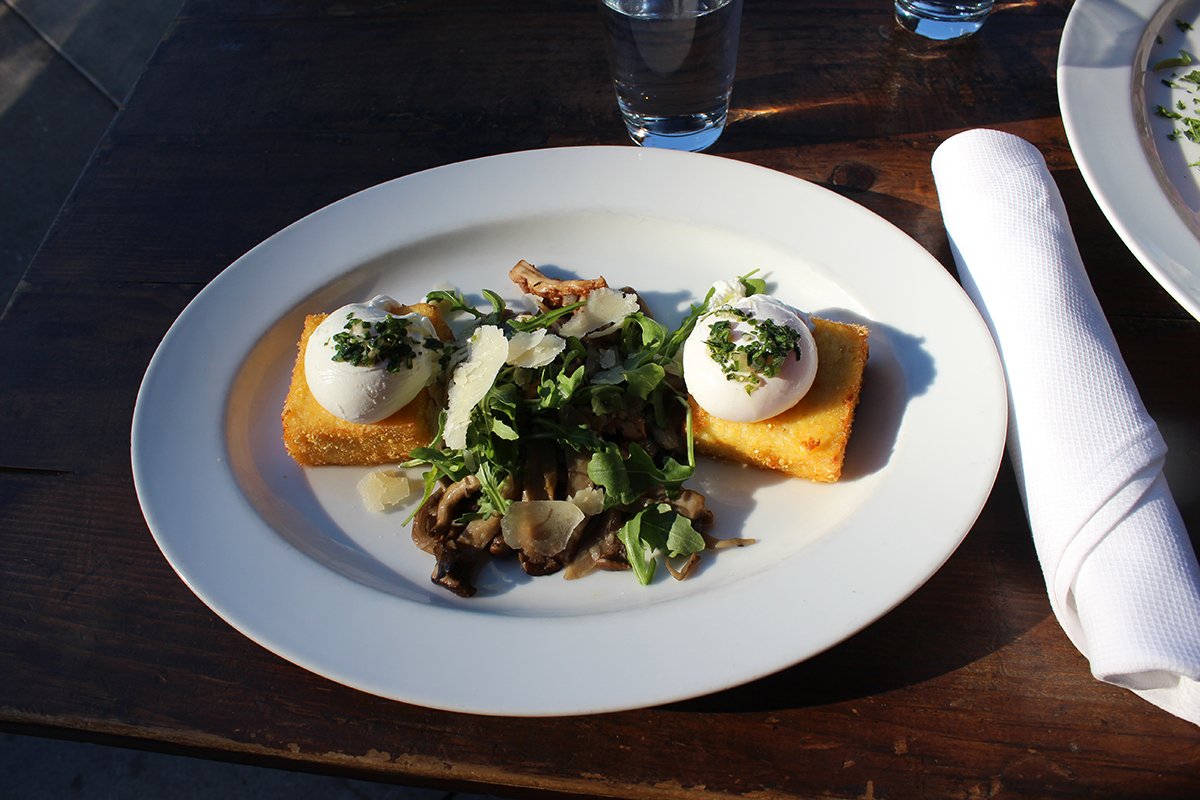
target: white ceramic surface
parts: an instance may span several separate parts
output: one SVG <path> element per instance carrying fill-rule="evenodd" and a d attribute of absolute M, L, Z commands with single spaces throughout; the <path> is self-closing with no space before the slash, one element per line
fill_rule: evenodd
<path fill-rule="evenodd" d="M 1179 29 L 1176 19 L 1200 27 L 1200 1 L 1184 0 L 1076 0 L 1065 26 L 1059 52 L 1058 83 L 1060 105 L 1070 145 L 1085 179 L 1109 221 L 1142 264 L 1188 312 L 1200 319 L 1200 169 L 1188 165 L 1200 160 L 1200 146 L 1183 138 L 1173 141 L 1167 138 L 1175 123 L 1155 115 L 1155 106 L 1173 107 L 1182 100 L 1191 116 L 1198 116 L 1199 108 L 1191 102 L 1200 95 L 1163 85 L 1162 79 L 1200 68 L 1200 31 Z M 1180 49 L 1187 50 L 1197 62 L 1181 70 L 1152 70 L 1164 58 L 1177 57 Z"/>
<path fill-rule="evenodd" d="M 565 715 L 641 707 L 709 693 L 777 671 L 832 646 L 885 614 L 932 575 L 966 535 L 991 490 L 1005 439 L 1006 397 L 996 348 L 974 307 L 948 273 L 923 248 L 885 221 L 832 192 L 773 171 L 713 156 L 623 147 L 529 151 L 456 164 L 397 179 L 344 199 L 286 228 L 239 259 L 201 291 L 168 332 L 148 369 L 138 399 L 131 438 L 135 481 L 146 519 L 163 553 L 189 587 L 218 614 L 262 646 L 316 673 L 371 693 L 431 707 L 485 714 Z M 692 484 L 706 493 L 717 517 L 716 536 L 755 536 L 754 546 L 708 555 L 697 575 L 679 583 L 665 573 L 645 588 L 628 573 L 602 573 L 569 583 L 556 576 L 530 579 L 511 564 L 486 568 L 473 599 L 463 600 L 430 583 L 432 559 L 415 548 L 399 514 L 371 515 L 353 489 L 364 468 L 298 468 L 282 448 L 280 415 L 303 316 L 382 292 L 411 302 L 446 280 L 478 299 L 484 287 L 516 299 L 506 273 L 521 258 L 545 268 L 637 287 L 664 321 L 674 324 L 712 282 L 759 268 L 781 297 L 815 314 L 869 325 L 871 356 L 842 482 L 828 486 L 706 461 Z"/>

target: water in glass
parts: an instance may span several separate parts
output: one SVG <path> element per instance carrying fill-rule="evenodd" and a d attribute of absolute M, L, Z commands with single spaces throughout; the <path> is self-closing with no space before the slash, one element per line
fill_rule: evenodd
<path fill-rule="evenodd" d="M 972 35 L 980 29 L 993 8 L 993 0 L 895 0 L 895 16 L 900 25 L 908 30 L 930 39 L 945 40 L 961 38 Z"/>
<path fill-rule="evenodd" d="M 718 139 L 725 125 L 735 68 L 742 0 L 599 0 L 618 103 L 631 137 L 642 145 L 695 151 L 705 149 Z"/>

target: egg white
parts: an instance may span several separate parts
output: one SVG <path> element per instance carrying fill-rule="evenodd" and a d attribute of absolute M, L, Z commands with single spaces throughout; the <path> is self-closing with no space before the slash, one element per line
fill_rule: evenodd
<path fill-rule="evenodd" d="M 435 354 L 418 345 L 411 369 L 402 366 L 397 372 L 388 372 L 386 361 L 370 366 L 358 366 L 332 359 L 336 352 L 332 337 L 343 330 L 349 314 L 372 324 L 389 316 L 388 308 L 396 309 L 400 305 L 390 298 L 380 295 L 367 304 L 349 304 L 330 314 L 311 334 L 305 354 L 305 375 L 309 388 L 317 402 L 331 414 L 349 422 L 363 424 L 381 421 L 398 411 L 414 399 L 433 377 Z M 426 337 L 436 338 L 436 330 L 425 316 L 415 313 L 402 316 L 412 321 L 411 330 L 418 341 Z"/>
<path fill-rule="evenodd" d="M 756 422 L 771 418 L 794 406 L 810 389 L 815 378 L 818 359 L 809 316 L 768 295 L 753 295 L 749 297 L 733 298 L 701 319 L 685 343 L 683 349 L 683 374 L 687 389 L 701 408 L 716 417 L 735 422 Z M 711 323 L 725 318 L 732 322 L 730 341 L 737 345 L 744 337 L 755 335 L 752 323 L 717 314 L 720 308 L 732 308 L 748 312 L 757 320 L 768 319 L 797 331 L 800 336 L 800 358 L 790 353 L 775 377 L 763 377 L 764 382 L 748 394 L 747 383 L 729 379 L 714 360 L 706 342 L 710 335 Z"/>

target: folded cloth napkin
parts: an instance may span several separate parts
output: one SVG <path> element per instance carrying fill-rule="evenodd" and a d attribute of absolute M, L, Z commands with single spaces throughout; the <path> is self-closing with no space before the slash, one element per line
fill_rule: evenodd
<path fill-rule="evenodd" d="M 990 327 L 1004 365 L 1009 394 L 1008 450 L 1024 501 L 1054 613 L 1073 643 L 1088 658 L 1095 678 L 1131 689 L 1153 704 L 1200 725 L 1200 567 L 1162 472 L 1166 447 L 1133 382 L 1085 272 L 1059 192 L 1038 149 L 1016 136 L 992 130 L 971 130 L 948 139 L 934 153 L 932 166 L 946 228 L 962 283 Z"/>

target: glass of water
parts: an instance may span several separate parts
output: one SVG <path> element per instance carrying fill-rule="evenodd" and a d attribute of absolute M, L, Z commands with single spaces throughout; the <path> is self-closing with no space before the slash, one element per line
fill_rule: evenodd
<path fill-rule="evenodd" d="M 631 137 L 640 145 L 691 151 L 704 150 L 718 139 L 725 126 L 734 76 L 743 0 L 597 0 L 605 29 L 605 40 L 619 108 Z"/>
<path fill-rule="evenodd" d="M 930 39 L 941 40 L 957 39 L 972 35 L 980 29 L 993 8 L 993 0 L 895 0 L 895 16 L 900 25 L 908 30 Z"/>

